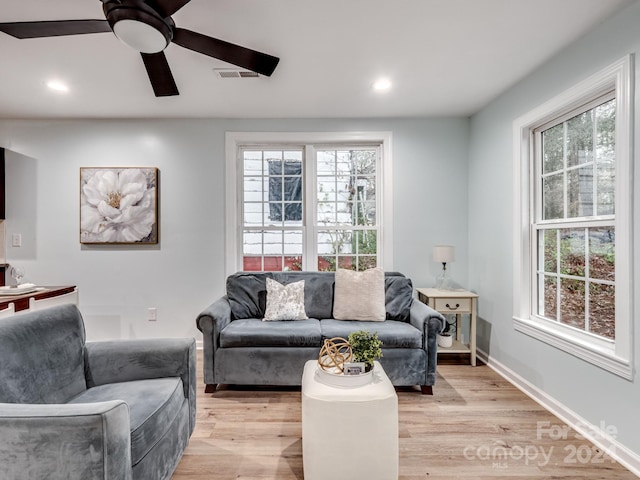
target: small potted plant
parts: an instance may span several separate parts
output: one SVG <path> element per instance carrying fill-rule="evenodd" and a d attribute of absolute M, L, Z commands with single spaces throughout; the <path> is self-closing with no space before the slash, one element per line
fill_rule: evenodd
<path fill-rule="evenodd" d="M 382 357 L 382 341 L 379 339 L 377 331 L 372 333 L 362 330 L 349 333 L 348 340 L 352 350 L 353 360 L 356 362 L 363 362 L 365 365 L 365 371 L 370 371 L 373 367 L 374 360 Z"/>
<path fill-rule="evenodd" d="M 439 347 L 448 348 L 452 346 L 453 342 L 453 338 L 451 334 L 451 324 L 445 321 L 445 326 L 442 332 L 437 335 L 437 343 Z"/>

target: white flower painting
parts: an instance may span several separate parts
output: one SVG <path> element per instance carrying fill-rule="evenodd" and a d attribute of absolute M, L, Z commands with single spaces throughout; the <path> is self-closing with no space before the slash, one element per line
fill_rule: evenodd
<path fill-rule="evenodd" d="M 157 211 L 157 188 L 158 172 L 157 168 L 80 168 L 80 242 L 86 244 L 158 244 Z"/>

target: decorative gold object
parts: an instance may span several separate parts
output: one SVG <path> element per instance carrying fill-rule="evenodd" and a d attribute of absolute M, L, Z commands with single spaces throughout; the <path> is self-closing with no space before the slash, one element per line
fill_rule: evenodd
<path fill-rule="evenodd" d="M 352 357 L 352 350 L 348 340 L 340 337 L 335 337 L 330 339 L 325 339 L 324 343 L 319 354 L 318 363 L 321 369 L 327 371 L 333 371 L 336 373 L 344 373 L 344 362 L 350 362 Z"/>

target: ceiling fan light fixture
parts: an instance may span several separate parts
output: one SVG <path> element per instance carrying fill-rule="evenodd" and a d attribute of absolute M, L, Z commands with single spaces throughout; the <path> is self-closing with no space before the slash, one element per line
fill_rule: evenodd
<path fill-rule="evenodd" d="M 125 44 L 137 51 L 143 53 L 156 53 L 162 51 L 168 46 L 170 39 L 160 31 L 153 26 L 142 21 L 130 19 L 124 19 L 115 23 L 113 27 L 113 31 L 117 38 Z"/>
<path fill-rule="evenodd" d="M 104 3 L 103 8 L 107 21 L 117 38 L 128 46 L 141 53 L 153 54 L 163 51 L 173 39 L 173 29 L 175 25 L 170 17 L 164 19 L 152 8 L 143 1 L 139 0 L 111 0 Z"/>

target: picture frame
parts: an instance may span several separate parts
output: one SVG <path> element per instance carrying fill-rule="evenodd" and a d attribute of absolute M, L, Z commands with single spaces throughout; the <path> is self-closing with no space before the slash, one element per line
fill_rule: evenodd
<path fill-rule="evenodd" d="M 159 240 L 158 221 L 158 188 L 159 170 L 155 167 L 80 167 L 80 244 L 125 244 L 134 245 L 157 244 Z"/>

